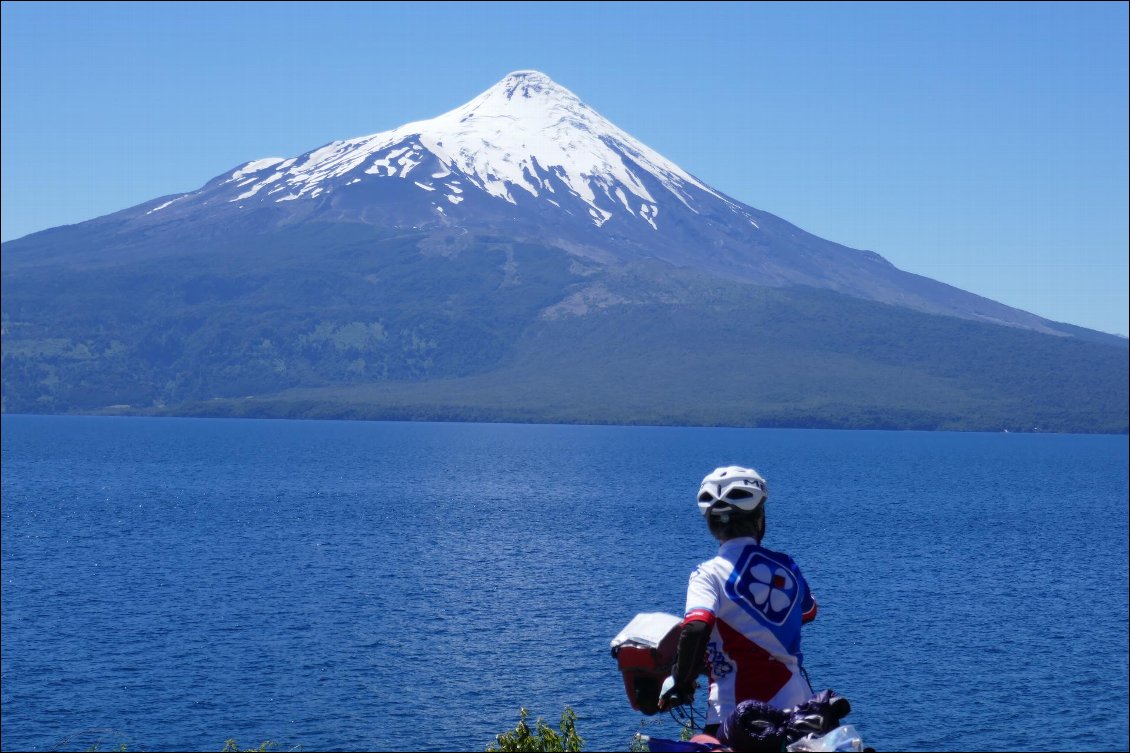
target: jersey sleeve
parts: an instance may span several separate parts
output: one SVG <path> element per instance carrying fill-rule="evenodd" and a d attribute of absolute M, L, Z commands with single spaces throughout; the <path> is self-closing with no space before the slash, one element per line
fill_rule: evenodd
<path fill-rule="evenodd" d="M 709 575 L 705 568 L 699 566 L 691 575 L 689 580 L 683 625 L 698 621 L 713 625 L 720 603 L 720 597 L 715 579 Z"/>
<path fill-rule="evenodd" d="M 801 604 L 802 613 L 801 620 L 802 624 L 810 622 L 817 616 L 818 608 L 818 604 L 815 599 L 810 588 L 799 569 L 794 563 L 793 569 L 800 583 L 803 593 Z"/>

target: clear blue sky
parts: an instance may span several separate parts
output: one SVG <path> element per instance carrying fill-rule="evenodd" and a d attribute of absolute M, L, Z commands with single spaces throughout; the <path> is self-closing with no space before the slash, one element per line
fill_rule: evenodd
<path fill-rule="evenodd" d="M 96 217 L 158 196 L 193 190 L 220 173 L 254 157 L 297 155 L 332 140 L 372 133 L 438 114 L 468 100 L 514 69 L 540 69 L 633 135 L 719 190 L 830 240 L 878 252 L 898 266 L 1050 318 L 1125 335 L 1128 331 L 1128 4 L 1068 4 L 420 3 L 361 4 L 305 3 L 3 3 L 2 7 L 2 238 L 8 240 L 37 230 Z"/>

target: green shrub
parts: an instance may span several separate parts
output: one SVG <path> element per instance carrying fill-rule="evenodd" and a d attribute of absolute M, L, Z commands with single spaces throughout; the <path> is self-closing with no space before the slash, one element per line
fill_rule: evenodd
<path fill-rule="evenodd" d="M 265 753 L 279 746 L 278 744 L 269 740 L 265 741 L 257 748 L 247 749 L 240 749 L 235 739 L 227 739 L 221 753 L 240 753 L 241 750 L 245 753 Z"/>
<path fill-rule="evenodd" d="M 514 730 L 497 735 L 495 742 L 487 746 L 486 751 L 504 753 L 527 751 L 562 753 L 582 751 L 583 739 L 577 734 L 575 727 L 576 713 L 567 705 L 562 713 L 558 732 L 554 730 L 539 717 L 535 724 L 536 732 L 532 732 L 527 722 L 529 711 L 524 707 L 520 709 L 520 721 Z"/>

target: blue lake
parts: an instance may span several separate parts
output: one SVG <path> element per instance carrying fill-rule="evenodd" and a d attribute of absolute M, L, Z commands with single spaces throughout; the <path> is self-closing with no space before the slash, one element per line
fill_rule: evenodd
<path fill-rule="evenodd" d="M 639 611 L 681 612 L 687 576 L 716 549 L 693 503 L 699 479 L 713 467 L 733 463 L 757 467 L 770 483 L 766 546 L 789 552 L 800 564 L 822 607 L 803 637 L 807 666 L 816 688 L 833 687 L 854 703 L 848 720 L 879 750 L 1126 750 L 1128 746 L 1128 437 L 1093 436 L 4 416 L 2 420 L 2 746 L 5 750 L 102 749 L 218 750 L 229 737 L 249 748 L 269 739 L 288 750 L 480 750 L 517 721 L 519 706 L 555 722 L 567 703 L 590 750 L 625 749 L 644 718 L 631 711 L 607 643 Z M 673 723 L 653 718 L 642 728 L 652 734 L 677 736 Z"/>

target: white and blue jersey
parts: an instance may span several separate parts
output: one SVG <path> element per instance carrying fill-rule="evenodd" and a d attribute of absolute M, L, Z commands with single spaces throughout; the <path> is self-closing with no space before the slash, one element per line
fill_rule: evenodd
<path fill-rule="evenodd" d="M 728 540 L 720 546 L 717 557 L 699 566 L 691 575 L 688 588 L 684 624 L 696 621 L 706 622 L 712 628 L 705 658 L 710 684 L 707 724 L 721 723 L 739 702 L 752 699 L 768 703 L 779 708 L 789 708 L 808 700 L 813 693 L 801 671 L 803 655 L 800 649 L 800 626 L 816 617 L 817 605 L 796 563 L 787 555 L 764 548 L 752 536 Z"/>

